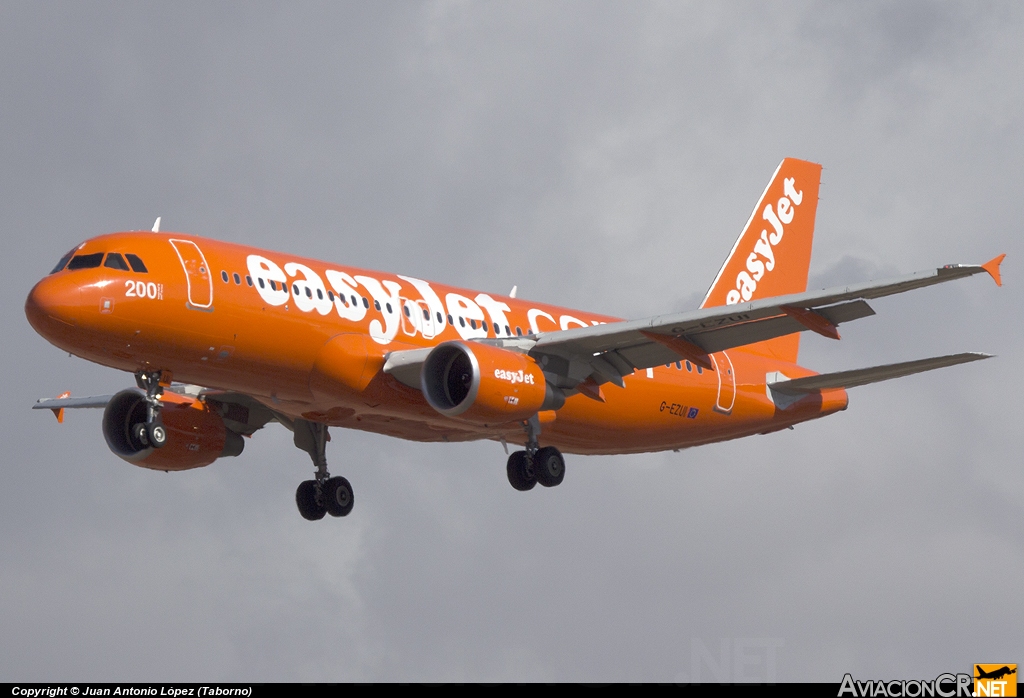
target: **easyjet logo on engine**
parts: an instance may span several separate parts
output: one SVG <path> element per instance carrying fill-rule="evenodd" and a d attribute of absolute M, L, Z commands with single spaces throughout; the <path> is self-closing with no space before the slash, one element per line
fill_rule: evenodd
<path fill-rule="evenodd" d="M 774 271 L 776 262 L 774 249 L 783 238 L 786 225 L 792 223 L 795 213 L 795 208 L 802 203 L 803 192 L 795 189 L 795 178 L 785 178 L 783 182 L 784 196 L 780 198 L 774 208 L 769 202 L 762 211 L 762 219 L 770 223 L 772 230 L 770 234 L 766 228 L 762 231 L 746 261 L 746 268 L 736 276 L 736 287 L 728 292 L 726 298 L 726 305 L 736 304 L 742 301 L 750 301 L 765 273 Z"/>
<path fill-rule="evenodd" d="M 494 369 L 494 378 L 508 381 L 513 384 L 522 383 L 529 385 L 534 384 L 534 376 L 521 370 L 517 371 L 508 371 L 500 369 Z"/>

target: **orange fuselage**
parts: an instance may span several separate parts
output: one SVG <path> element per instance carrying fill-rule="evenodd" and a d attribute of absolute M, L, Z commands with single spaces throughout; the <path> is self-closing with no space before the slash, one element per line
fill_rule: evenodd
<path fill-rule="evenodd" d="M 456 288 L 403 276 L 363 270 L 176 233 L 129 232 L 92 238 L 74 251 L 79 255 L 116 252 L 143 260 L 146 272 L 100 266 L 59 271 L 40 280 L 29 296 L 25 309 L 32 326 L 55 346 L 91 361 L 125 371 L 166 370 L 178 381 L 250 395 L 279 413 L 339 427 L 358 429 L 419 441 L 499 439 L 523 443 L 522 424 L 476 425 L 447 418 L 428 404 L 422 393 L 381 372 L 388 352 L 429 347 L 451 340 L 524 335 L 618 321 L 611 317 Z M 839 388 L 810 396 L 784 410 L 777 409 L 766 389 L 766 375 L 778 371 L 791 378 L 814 374 L 754 345 L 712 355 L 717 370 L 702 369 L 685 361 L 636 372 L 624 378 L 625 388 L 603 384 L 604 402 L 581 393 L 570 396 L 558 412 L 542 413 L 541 443 L 574 453 L 607 454 L 676 449 L 780 429 L 846 408 L 847 393 Z"/>

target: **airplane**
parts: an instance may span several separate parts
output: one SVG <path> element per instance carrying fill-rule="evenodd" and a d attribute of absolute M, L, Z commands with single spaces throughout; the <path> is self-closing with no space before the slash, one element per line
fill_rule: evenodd
<path fill-rule="evenodd" d="M 698 309 L 630 320 L 523 300 L 515 297 L 453 287 L 408 276 L 359 269 L 158 229 L 101 235 L 75 246 L 31 291 L 24 307 L 31 326 L 50 343 L 81 358 L 135 374 L 136 385 L 109 396 L 43 398 L 33 408 L 52 410 L 61 422 L 68 408 L 103 408 L 102 432 L 112 453 L 135 466 L 166 471 L 193 469 L 242 452 L 246 438 L 273 421 L 293 431 L 293 444 L 311 456 L 315 475 L 298 486 L 295 503 L 305 520 L 347 516 L 355 501 L 350 481 L 328 472 L 326 450 L 331 426 L 426 442 L 486 440 L 523 445 L 507 457 L 506 476 L 515 490 L 558 486 L 565 476 L 564 454 L 619 454 L 673 450 L 784 429 L 846 409 L 848 388 L 990 357 L 988 353 L 962 353 L 821 375 L 797 364 L 800 335 L 804 330 L 839 340 L 838 325 L 875 314 L 867 301 L 985 272 L 1000 286 L 1001 255 L 982 265 L 955 264 L 890 280 L 806 291 L 821 171 L 819 164 L 788 158 L 779 165 Z"/>
<path fill-rule="evenodd" d="M 1009 675 L 1016 673 L 1016 668 L 1011 669 L 1009 666 L 1005 665 L 998 669 L 988 672 L 981 669 L 979 665 L 975 665 L 977 674 L 974 678 L 981 679 L 990 679 L 997 680 Z"/>

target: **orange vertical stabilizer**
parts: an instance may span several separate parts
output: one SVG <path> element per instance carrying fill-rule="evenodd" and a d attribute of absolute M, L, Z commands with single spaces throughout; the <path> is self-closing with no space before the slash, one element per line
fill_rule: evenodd
<path fill-rule="evenodd" d="M 702 303 L 701 308 L 730 305 L 806 291 L 820 181 L 821 165 L 787 157 L 782 161 L 760 199 Z M 796 363 L 799 347 L 799 333 L 749 345 L 752 351 L 792 363 Z"/>

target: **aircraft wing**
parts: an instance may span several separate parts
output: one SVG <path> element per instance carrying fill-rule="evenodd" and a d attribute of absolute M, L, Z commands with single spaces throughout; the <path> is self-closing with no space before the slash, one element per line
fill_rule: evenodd
<path fill-rule="evenodd" d="M 529 353 L 540 360 L 547 374 L 562 377 L 560 387 L 572 387 L 592 377 L 596 383 L 612 382 L 622 386 L 622 378 L 634 371 L 686 359 L 712 369 L 708 354 L 809 329 L 838 340 L 837 325 L 874 314 L 867 301 L 986 272 L 1000 285 L 999 267 L 1004 254 L 983 265 L 951 265 L 882 282 L 874 282 L 769 298 L 752 302 L 706 308 L 688 312 L 539 334 Z"/>
<path fill-rule="evenodd" d="M 769 382 L 768 387 L 772 392 L 792 396 L 800 396 L 828 389 L 856 387 L 954 365 L 991 358 L 990 354 L 968 352 L 853 370 L 811 376 L 789 380 L 783 377 L 779 380 Z"/>
<path fill-rule="evenodd" d="M 174 383 L 167 391 L 202 399 L 224 419 L 226 426 L 236 433 L 250 435 L 272 421 L 278 421 L 289 428 L 293 428 L 292 420 L 264 405 L 252 397 L 239 393 L 208 389 L 197 386 Z M 39 399 L 31 409 L 50 409 L 61 423 L 64 409 L 91 408 L 101 409 L 105 408 L 114 395 L 108 395 L 81 397 L 71 397 L 68 392 L 59 397 Z"/>
<path fill-rule="evenodd" d="M 49 398 L 39 399 L 32 409 L 44 409 L 57 410 L 69 408 L 105 408 L 113 395 L 82 397 L 73 398 L 69 396 L 65 397 Z"/>

